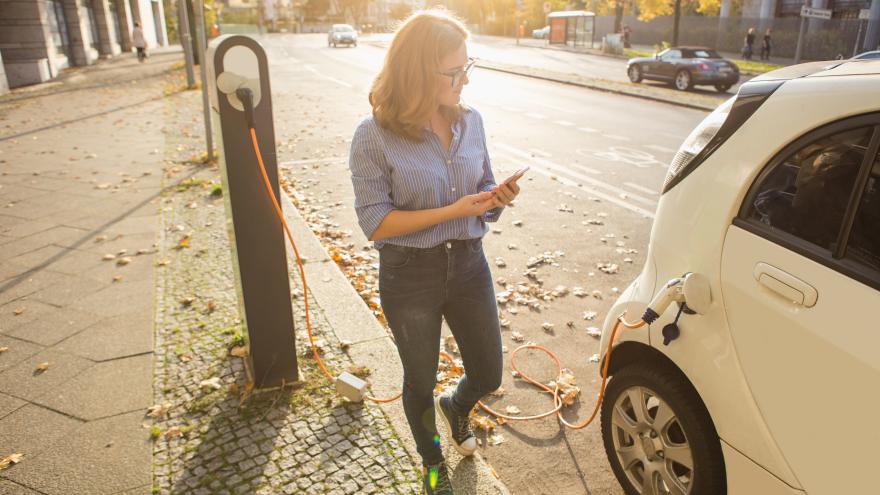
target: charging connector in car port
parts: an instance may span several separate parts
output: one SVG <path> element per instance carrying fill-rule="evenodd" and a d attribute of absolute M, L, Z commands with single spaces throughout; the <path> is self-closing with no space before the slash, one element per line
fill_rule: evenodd
<path fill-rule="evenodd" d="M 366 398 L 367 390 L 367 382 L 348 372 L 344 372 L 335 379 L 336 390 L 338 394 L 353 402 L 362 402 Z"/>

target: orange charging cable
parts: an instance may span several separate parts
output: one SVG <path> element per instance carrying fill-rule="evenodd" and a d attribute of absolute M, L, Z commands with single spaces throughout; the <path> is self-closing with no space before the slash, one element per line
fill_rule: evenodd
<path fill-rule="evenodd" d="M 608 369 L 617 333 L 621 325 L 628 329 L 637 329 L 648 324 L 643 320 L 633 323 L 627 322 L 622 314 L 617 320 L 610 336 L 601 375 L 602 380 L 597 401 L 591 416 L 584 422 L 576 424 L 570 423 L 563 418 L 562 413 L 563 402 L 560 396 L 559 380 L 562 374 L 562 369 L 560 361 L 556 354 L 543 346 L 527 344 L 516 348 L 511 355 L 511 367 L 527 382 L 553 395 L 554 408 L 547 412 L 531 416 L 512 416 L 499 413 L 480 401 L 478 403 L 482 409 L 496 417 L 512 422 L 517 421 L 521 422 L 540 419 L 556 414 L 562 424 L 573 429 L 582 429 L 589 425 L 595 418 L 600 408 L 604 395 Z M 335 382 L 335 378 L 326 368 L 314 342 L 311 325 L 308 297 L 308 287 L 301 258 L 277 198 L 272 189 L 262 158 L 255 130 L 251 126 L 250 135 L 266 190 L 273 204 L 275 212 L 294 251 L 303 287 L 307 333 L 313 355 L 320 369 L 330 382 Z M 545 352 L 557 366 L 557 376 L 556 385 L 552 389 L 546 385 L 535 380 L 518 369 L 516 365 L 516 354 L 525 349 L 535 349 Z M 389 398 L 364 397 L 368 400 L 379 403 L 393 402 L 401 397 L 402 393 Z M 440 356 L 454 364 L 453 357 L 442 351 Z"/>

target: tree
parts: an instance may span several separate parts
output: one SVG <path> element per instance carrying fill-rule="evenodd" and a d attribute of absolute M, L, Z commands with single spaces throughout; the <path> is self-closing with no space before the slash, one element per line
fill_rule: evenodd
<path fill-rule="evenodd" d="M 392 19 L 398 20 L 402 20 L 407 18 L 411 14 L 412 10 L 408 4 L 404 2 L 400 2 L 394 4 L 391 8 L 389 14 Z"/>

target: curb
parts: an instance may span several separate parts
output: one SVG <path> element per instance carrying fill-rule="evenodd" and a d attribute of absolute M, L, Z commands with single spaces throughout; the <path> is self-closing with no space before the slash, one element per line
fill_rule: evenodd
<path fill-rule="evenodd" d="M 608 84 L 622 84 L 615 81 L 600 79 L 594 79 L 597 83 L 592 83 L 575 79 L 581 76 L 574 76 L 567 78 L 562 75 L 536 74 L 528 72 L 526 68 L 521 69 L 515 66 L 505 67 L 498 66 L 478 61 L 477 66 L 484 69 L 547 81 L 560 83 L 615 94 L 634 97 L 702 111 L 711 111 L 724 102 L 720 101 L 714 104 L 683 101 L 679 99 L 641 93 L 636 91 L 629 91 L 608 86 Z"/>
<path fill-rule="evenodd" d="M 404 377 L 395 345 L 384 329 L 375 318 L 372 312 L 336 264 L 330 257 L 292 202 L 287 193 L 282 190 L 281 201 L 285 219 L 297 244 L 297 248 L 304 260 L 304 269 L 307 280 L 311 281 L 309 289 L 318 306 L 323 309 L 329 324 L 340 341 L 346 341 L 350 344 L 346 354 L 357 365 L 367 365 L 371 370 L 371 390 L 374 395 L 385 397 L 398 394 Z M 464 493 L 506 495 L 510 493 L 479 452 L 472 457 L 463 459 L 450 447 L 445 452 L 456 486 L 471 488 Z M 379 404 L 407 451 L 418 464 L 419 457 L 402 407 L 395 403 Z M 292 249 L 288 244 L 288 255 L 291 260 L 293 276 L 298 277 L 295 256 Z"/>

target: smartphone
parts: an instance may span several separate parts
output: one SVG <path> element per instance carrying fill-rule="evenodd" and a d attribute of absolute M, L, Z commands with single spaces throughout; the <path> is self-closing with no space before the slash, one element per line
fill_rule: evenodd
<path fill-rule="evenodd" d="M 501 185 L 505 185 L 518 180 L 520 178 L 531 168 L 528 165 L 523 167 L 518 170 L 504 181 Z"/>

